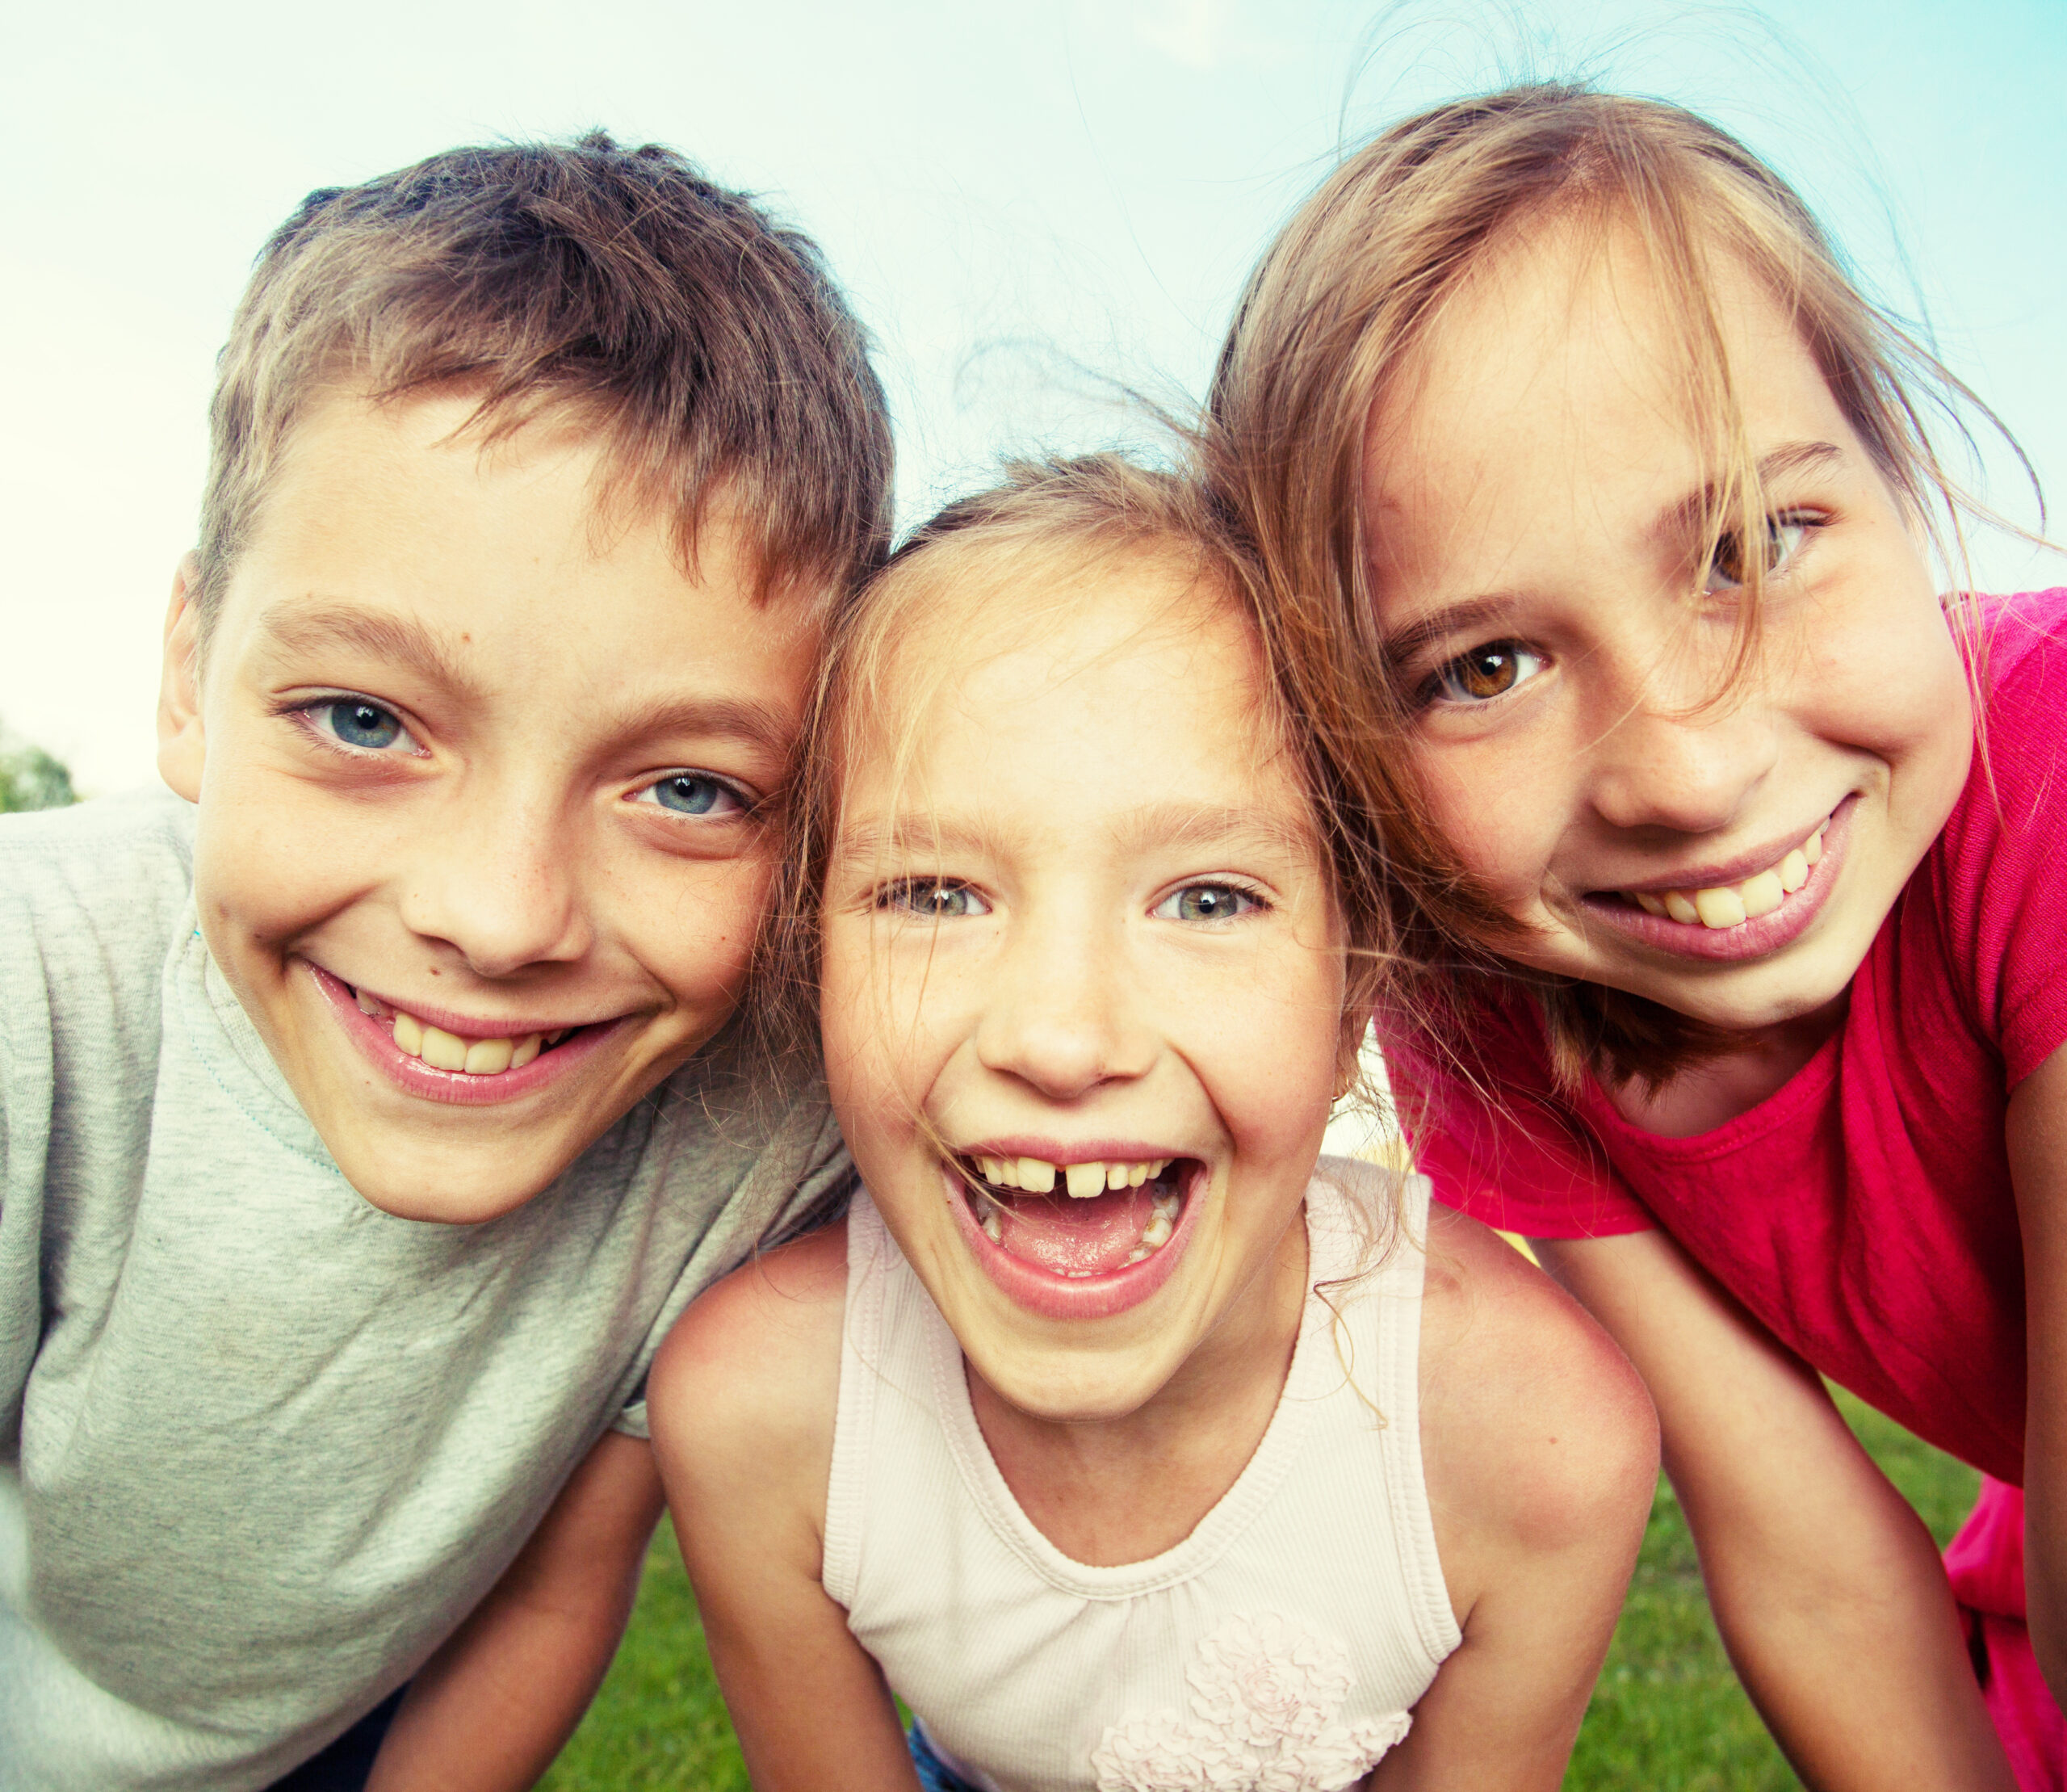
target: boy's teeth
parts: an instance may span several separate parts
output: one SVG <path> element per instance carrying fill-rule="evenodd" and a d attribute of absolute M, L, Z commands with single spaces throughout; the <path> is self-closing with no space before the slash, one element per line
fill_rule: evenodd
<path fill-rule="evenodd" d="M 536 1058 L 545 1044 L 564 1036 L 565 1029 L 549 1034 L 534 1033 L 518 1038 L 467 1039 L 425 1024 L 405 1011 L 393 1010 L 393 1040 L 398 1049 L 438 1068 L 478 1076 L 493 1076 L 507 1070 L 522 1068 Z M 357 1000 L 363 1012 L 385 1014 L 389 1011 L 367 1004 L 371 999 L 360 995 Z"/>
<path fill-rule="evenodd" d="M 1823 830 L 1821 827 L 1801 846 L 1789 852 L 1779 863 L 1734 885 L 1661 892 L 1631 892 L 1625 894 L 1648 914 L 1713 930 L 1727 929 L 1776 910 L 1788 896 L 1801 888 L 1808 880 L 1809 868 L 1820 861 Z"/>

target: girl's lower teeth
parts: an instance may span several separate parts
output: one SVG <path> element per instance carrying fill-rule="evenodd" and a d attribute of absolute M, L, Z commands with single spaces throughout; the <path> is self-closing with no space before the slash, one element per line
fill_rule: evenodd
<path fill-rule="evenodd" d="M 1125 1258 L 1122 1267 L 1133 1265 L 1152 1256 L 1172 1238 L 1182 1205 L 1182 1195 L 1174 1189 L 1152 1196 L 1151 1215 L 1138 1243 Z M 995 1245 L 1004 1249 L 1004 1232 L 996 1198 L 979 1198 L 971 1205 L 980 1205 L 979 1228 Z M 1065 1271 L 1066 1274 L 1080 1278 L 1090 1276 L 1093 1271 Z"/>

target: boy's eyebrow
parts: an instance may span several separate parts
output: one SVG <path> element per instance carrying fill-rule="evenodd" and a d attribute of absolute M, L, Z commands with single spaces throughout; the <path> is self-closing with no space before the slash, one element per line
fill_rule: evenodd
<path fill-rule="evenodd" d="M 308 653 L 327 648 L 353 649 L 374 657 L 402 664 L 426 679 L 465 695 L 475 691 L 474 682 L 462 671 L 434 633 L 412 619 L 374 614 L 348 604 L 339 603 L 306 609 L 284 606 L 265 613 L 258 623 L 261 640 L 288 653 Z"/>
<path fill-rule="evenodd" d="M 689 736 L 735 739 L 779 755 L 787 752 L 795 741 L 796 722 L 776 706 L 748 699 L 697 695 L 656 699 L 631 711 L 614 723 L 614 732 L 627 739 Z"/>
<path fill-rule="evenodd" d="M 1397 670 L 1432 642 L 1449 636 L 1499 627 L 1503 622 L 1515 599 L 1512 594 L 1496 593 L 1477 597 L 1434 610 L 1384 638 L 1382 650 L 1386 661 Z M 1834 443 L 1801 441 L 1784 443 L 1759 458 L 1755 468 L 1762 486 L 1789 472 L 1826 470 L 1843 462 L 1845 451 Z M 1717 488 L 1712 482 L 1667 506 L 1650 532 L 1659 537 L 1679 537 L 1704 522 L 1715 501 Z"/>
<path fill-rule="evenodd" d="M 347 648 L 402 665 L 465 698 L 478 695 L 478 684 L 457 663 L 436 634 L 413 619 L 380 615 L 346 604 L 335 604 L 308 610 L 278 609 L 262 616 L 258 627 L 263 640 L 287 653 L 304 653 L 326 648 Z M 748 699 L 714 695 L 662 696 L 628 711 L 614 723 L 614 732 L 623 739 L 690 736 L 734 738 L 778 754 L 786 753 L 795 737 L 795 722 L 775 706 Z"/>

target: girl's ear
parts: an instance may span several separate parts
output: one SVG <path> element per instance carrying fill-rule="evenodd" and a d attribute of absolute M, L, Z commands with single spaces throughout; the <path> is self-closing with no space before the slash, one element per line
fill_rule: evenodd
<path fill-rule="evenodd" d="M 177 793 L 190 801 L 198 801 L 201 783 L 204 745 L 199 688 L 199 617 L 194 596 L 199 571 L 197 556 L 189 552 L 177 568 L 165 627 L 161 687 L 157 711 L 158 767 L 162 778 Z"/>

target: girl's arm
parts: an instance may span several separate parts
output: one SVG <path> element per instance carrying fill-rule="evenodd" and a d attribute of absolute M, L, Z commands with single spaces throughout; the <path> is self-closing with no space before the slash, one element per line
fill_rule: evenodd
<path fill-rule="evenodd" d="M 1665 1463 L 1694 1534 L 1717 1626 L 1746 1688 L 1804 1782 L 1822 1792 L 1907 1785 L 2014 1792 L 2015 1782 L 1980 1698 L 1939 1553 L 1924 1525 L 1865 1454 L 1815 1374 L 1741 1308 L 1661 1232 L 1537 1244 L 1545 1266 L 1597 1316 L 1643 1374 L 1661 1418 Z"/>
<path fill-rule="evenodd" d="M 1637 1557 L 1657 1479 L 1657 1429 L 1650 1404 L 1631 1366 L 1577 1307 L 1507 1244 L 1475 1221 L 1432 1207 L 1420 1373 L 1424 1468 L 1444 1579 L 1464 1637 L 1418 1705 L 1407 1740 L 1381 1761 L 1370 1782 L 1376 1792 L 1553 1792 L 1560 1784 Z"/>
<path fill-rule="evenodd" d="M 846 1277 L 845 1226 L 834 1225 L 782 1248 L 722 1281 L 684 1315 L 657 1357 L 648 1391 L 648 1412 L 676 1529 L 695 1588 L 712 1660 L 757 1792 L 917 1792 L 918 1782 L 890 1693 L 876 1664 L 847 1630 L 845 1613 L 820 1585 L 824 1504 L 836 1411 Z"/>
<path fill-rule="evenodd" d="M 2028 1622 L 2034 1651 L 2056 1698 L 2067 1698 L 2067 1047 L 2056 1051 L 2010 1094 L 2006 1136 L 2023 1244 L 2027 1303 L 2028 1375 L 2025 1462 L 2026 1570 Z"/>
<path fill-rule="evenodd" d="M 640 1569 L 662 1503 L 652 1448 L 642 1439 L 610 1433 L 600 1440 L 578 1467 L 511 1567 L 463 1625 L 417 1675 L 377 1756 L 367 1792 L 484 1792 L 530 1787 L 544 1771 L 580 1722 L 614 1653 L 636 1593 Z"/>

